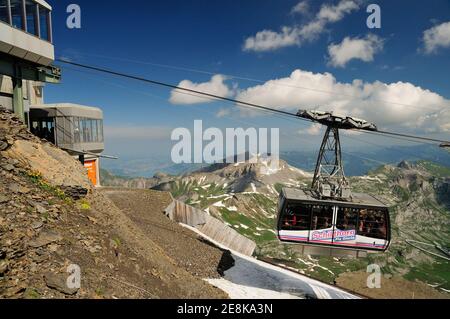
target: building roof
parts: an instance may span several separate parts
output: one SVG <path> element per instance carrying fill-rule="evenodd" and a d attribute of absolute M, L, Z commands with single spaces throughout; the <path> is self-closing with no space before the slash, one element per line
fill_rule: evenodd
<path fill-rule="evenodd" d="M 103 112 L 100 108 L 70 103 L 59 103 L 55 104 L 48 104 L 34 105 L 30 106 L 30 110 L 41 110 L 47 112 L 48 116 L 53 117 L 67 117 L 71 116 L 78 117 L 83 117 L 95 119 L 103 119 Z"/>
<path fill-rule="evenodd" d="M 321 200 L 314 196 L 311 191 L 293 188 L 283 188 L 283 193 L 285 198 L 289 200 L 307 201 L 312 203 L 317 202 L 337 205 L 349 206 L 353 206 L 357 205 L 361 206 L 378 207 L 387 207 L 387 205 L 379 199 L 371 195 L 362 193 L 352 193 L 352 200 L 346 201 L 340 201 L 329 199 Z"/>
<path fill-rule="evenodd" d="M 50 10 L 52 10 L 52 8 L 46 1 L 42 0 L 32 0 L 35 2 Z"/>

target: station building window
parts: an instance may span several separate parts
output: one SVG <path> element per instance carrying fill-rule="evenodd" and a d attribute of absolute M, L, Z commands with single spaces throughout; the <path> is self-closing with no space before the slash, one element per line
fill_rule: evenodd
<path fill-rule="evenodd" d="M 72 118 L 74 133 L 74 143 L 99 143 L 103 142 L 103 121 L 101 120 L 83 118 L 77 117 Z"/>
<path fill-rule="evenodd" d="M 51 14 L 50 10 L 38 4 L 33 0 L 10 0 L 10 7 L 8 7 L 8 0 L 0 0 L 0 21 L 7 23 L 16 28 L 41 38 L 43 40 L 51 42 Z"/>
<path fill-rule="evenodd" d="M 27 32 L 36 36 L 39 36 L 38 31 L 38 20 L 37 11 L 38 11 L 36 3 L 30 0 L 25 0 L 26 13 L 27 27 Z"/>
<path fill-rule="evenodd" d="M 21 29 L 25 31 L 24 18 L 23 5 L 22 0 L 10 0 L 11 7 L 12 21 L 12 26 L 16 28 Z"/>
<path fill-rule="evenodd" d="M 40 33 L 40 38 L 44 40 L 49 41 L 51 42 L 50 31 L 51 24 L 50 21 L 50 11 L 47 9 L 41 6 L 39 6 L 39 13 Z"/>
<path fill-rule="evenodd" d="M 0 21 L 10 24 L 9 18 L 9 14 L 8 1 L 6 0 L 0 0 Z"/>
<path fill-rule="evenodd" d="M 32 133 L 40 138 L 45 139 L 51 143 L 55 143 L 55 126 L 54 119 L 52 118 L 40 118 L 42 119 L 34 120 L 31 124 L 31 129 Z"/>

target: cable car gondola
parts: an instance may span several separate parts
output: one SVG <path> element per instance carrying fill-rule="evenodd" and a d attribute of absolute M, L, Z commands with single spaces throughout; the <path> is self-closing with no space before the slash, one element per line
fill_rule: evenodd
<path fill-rule="evenodd" d="M 342 162 L 339 129 L 352 129 L 377 131 L 377 127 L 373 124 L 359 119 L 337 116 L 330 112 L 308 111 L 300 111 L 296 115 L 318 122 L 328 127 L 321 146 L 311 189 L 307 190 L 285 188 L 281 191 L 278 208 L 277 233 L 279 241 L 298 245 L 302 254 L 315 255 L 345 256 L 364 257 L 369 252 L 383 252 L 388 249 L 390 242 L 390 224 L 389 209 L 380 199 L 368 194 L 352 193 L 348 181 L 345 176 Z"/>

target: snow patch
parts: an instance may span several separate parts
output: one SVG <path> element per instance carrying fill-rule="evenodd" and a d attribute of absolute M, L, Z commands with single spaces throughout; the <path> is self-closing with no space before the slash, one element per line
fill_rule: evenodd
<path fill-rule="evenodd" d="M 361 176 L 360 179 L 365 180 L 372 181 L 376 181 L 381 183 L 382 181 L 379 177 L 375 176 L 377 177 L 365 176 Z"/>
<path fill-rule="evenodd" d="M 219 207 L 226 208 L 226 207 L 223 203 L 223 201 L 220 201 L 213 204 L 214 207 Z"/>
<path fill-rule="evenodd" d="M 225 277 L 221 279 L 207 279 L 207 281 L 228 293 L 231 298 L 236 298 L 255 299 L 262 298 L 266 299 L 277 298 L 302 298 L 305 296 L 314 296 L 318 298 L 353 299 L 358 297 L 337 288 L 288 270 L 261 261 L 252 257 L 246 256 L 235 251 L 230 250 L 235 261 L 235 266 L 225 272 Z M 189 226 L 183 225 L 185 227 L 196 233 L 220 247 L 224 249 L 230 249 L 203 234 L 198 229 Z"/>
<path fill-rule="evenodd" d="M 228 294 L 231 299 L 295 299 L 301 299 L 300 297 L 294 296 L 287 293 L 279 292 L 267 289 L 260 288 L 242 285 L 234 283 L 228 280 L 221 278 L 223 279 L 207 279 L 207 282 L 216 287 L 224 291 Z"/>

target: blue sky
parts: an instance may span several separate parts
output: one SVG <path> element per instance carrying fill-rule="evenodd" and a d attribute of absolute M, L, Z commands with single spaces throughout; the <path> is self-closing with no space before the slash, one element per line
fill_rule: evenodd
<path fill-rule="evenodd" d="M 417 1 L 388 0 L 367 2 L 360 0 L 306 1 L 301 12 L 291 12 L 300 1 L 155 1 L 131 0 L 125 6 L 118 1 L 75 1 L 82 9 L 82 29 L 74 30 L 66 28 L 66 6 L 74 1 L 52 0 L 54 39 L 56 55 L 79 62 L 108 68 L 175 84 L 187 79 L 194 89 L 198 83 L 206 83 L 206 88 L 225 90 L 226 95 L 292 111 L 310 105 L 345 112 L 377 122 L 381 127 L 399 131 L 448 138 L 450 129 L 446 121 L 450 122 L 450 88 L 447 81 L 450 70 L 450 42 L 446 42 L 447 23 L 450 19 L 450 0 Z M 58 85 L 47 85 L 45 93 L 46 103 L 70 102 L 101 107 L 104 111 L 107 130 L 107 152 L 123 156 L 146 156 L 152 154 L 169 154 L 171 145 L 170 132 L 173 127 L 192 127 L 194 119 L 203 119 L 205 126 L 230 127 L 242 126 L 281 127 L 281 148 L 285 150 L 317 146 L 319 128 L 270 116 L 245 115 L 232 105 L 221 102 L 197 104 L 176 95 L 171 104 L 170 90 L 103 75 L 76 71 L 73 67 L 63 66 L 63 82 Z M 381 6 L 382 29 L 368 29 L 366 7 L 371 2 Z M 264 37 L 262 45 L 271 45 L 270 51 L 245 46 L 246 42 L 265 30 L 271 32 L 272 40 Z M 367 136 L 349 136 L 349 146 L 363 147 Z M 304 32 L 305 27 L 314 23 L 320 27 L 314 37 Z M 221 76 L 218 89 L 210 80 L 214 74 L 233 75 L 239 78 Z M 370 137 L 370 141 L 385 145 L 398 142 Z M 426 29 L 428 33 L 428 42 L 423 42 Z M 332 13 L 338 16 L 319 15 L 323 12 Z M 264 82 L 282 78 L 271 85 Z M 206 71 L 194 72 L 179 68 Z M 170 65 L 163 68 L 154 64 Z M 283 26 L 289 30 L 283 35 Z M 250 78 L 261 82 L 240 79 Z"/>

